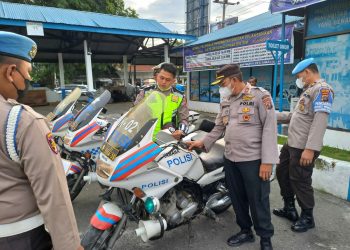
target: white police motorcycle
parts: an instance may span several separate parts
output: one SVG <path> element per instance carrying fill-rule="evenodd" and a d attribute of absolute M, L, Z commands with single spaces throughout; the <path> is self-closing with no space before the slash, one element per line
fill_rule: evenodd
<path fill-rule="evenodd" d="M 190 221 L 200 214 L 204 213 L 213 217 L 229 208 L 231 202 L 224 184 L 223 160 L 224 146 L 223 139 L 220 139 L 209 153 L 187 151 L 185 143 L 174 141 L 169 131 L 160 131 L 155 139 L 153 134 L 157 121 L 157 117 L 161 116 L 163 107 L 158 103 L 165 100 L 165 96 L 158 92 L 153 92 L 140 103 L 134 107 L 113 124 L 102 146 L 97 163 L 96 173 L 84 179 L 97 180 L 100 184 L 110 187 L 109 191 L 113 201 L 108 201 L 99 207 L 91 219 L 90 224 L 82 240 L 82 244 L 85 249 L 112 249 L 118 239 L 125 230 L 127 219 L 138 222 L 136 233 L 144 241 L 153 240 L 162 237 L 165 232 Z M 113 200 L 115 192 L 118 196 L 119 200 Z M 192 133 L 186 137 L 191 138 L 196 133 Z"/>
<path fill-rule="evenodd" d="M 64 143 L 61 148 L 61 156 L 66 159 L 62 159 L 63 165 L 67 178 L 68 186 L 70 193 L 71 199 L 74 200 L 80 192 L 86 183 L 83 178 L 90 172 L 94 172 L 95 170 L 97 156 L 106 134 L 109 127 L 116 119 L 111 116 L 109 120 L 101 116 L 101 114 L 104 110 L 105 105 L 109 102 L 111 95 L 109 91 L 105 90 L 103 93 L 80 111 L 69 124 L 66 135 L 64 137 Z"/>

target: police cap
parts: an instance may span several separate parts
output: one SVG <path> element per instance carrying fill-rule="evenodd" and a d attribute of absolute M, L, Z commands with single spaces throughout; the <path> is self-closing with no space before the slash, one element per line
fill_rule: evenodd
<path fill-rule="evenodd" d="M 37 50 L 37 46 L 35 42 L 31 39 L 25 36 L 10 32 L 2 31 L 0 31 L 0 55 L 17 58 L 30 62 L 35 57 Z"/>
<path fill-rule="evenodd" d="M 219 84 L 227 77 L 233 76 L 237 75 L 242 74 L 242 73 L 238 64 L 230 64 L 222 67 L 218 70 L 216 74 L 216 78 L 214 82 L 211 83 L 211 85 L 215 85 Z"/>
<path fill-rule="evenodd" d="M 295 67 L 292 72 L 293 75 L 295 75 L 303 71 L 304 70 L 310 65 L 314 63 L 314 58 L 307 58 L 309 59 L 305 59 L 299 62 Z"/>

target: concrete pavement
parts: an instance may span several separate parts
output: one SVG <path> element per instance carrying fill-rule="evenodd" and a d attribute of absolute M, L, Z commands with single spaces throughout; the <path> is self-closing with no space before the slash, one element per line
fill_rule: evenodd
<path fill-rule="evenodd" d="M 315 191 L 316 208 L 314 212 L 315 216 L 316 228 L 304 233 L 295 233 L 290 230 L 290 222 L 272 215 L 272 219 L 275 229 L 275 235 L 272 240 L 275 249 L 328 249 L 337 250 L 350 249 L 350 203 L 319 191 Z M 134 231 L 137 225 L 133 222 L 128 222 L 127 229 L 117 243 L 115 249 L 180 249 L 233 249 L 226 245 L 227 238 L 240 230 L 235 222 L 233 209 L 231 207 L 228 211 L 218 216 L 218 222 L 201 215 L 193 221 L 189 226 L 185 225 L 168 232 L 168 230 L 162 239 L 152 242 L 144 243 L 136 235 Z M 96 184 L 86 185 L 81 193 L 73 203 L 77 219 L 80 232 L 84 232 L 88 225 L 90 218 L 96 209 L 100 200 L 98 196 L 103 190 Z M 282 205 L 282 201 L 279 193 L 279 189 L 277 181 L 273 181 L 271 187 L 271 193 L 270 197 L 271 209 Z M 131 103 L 117 103 L 107 105 L 108 113 L 122 113 L 126 111 L 131 107 Z M 259 240 L 258 237 L 254 243 L 249 243 L 235 249 L 259 249 Z M 53 106 L 48 106 L 44 107 L 37 107 L 36 110 L 45 115 L 53 110 Z M 208 114 L 202 116 L 212 117 L 214 115 Z"/>

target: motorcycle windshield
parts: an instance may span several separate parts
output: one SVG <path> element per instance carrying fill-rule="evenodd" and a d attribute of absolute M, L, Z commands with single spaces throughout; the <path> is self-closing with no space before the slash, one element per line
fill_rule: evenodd
<path fill-rule="evenodd" d="M 76 100 L 78 100 L 81 95 L 81 91 L 79 88 L 75 88 L 72 92 L 61 101 L 56 107 L 53 112 L 52 112 L 47 115 L 47 119 L 50 121 L 51 121 L 60 117 L 66 113 L 69 110 Z"/>
<path fill-rule="evenodd" d="M 139 143 L 150 130 L 157 121 L 161 116 L 163 112 L 163 107 L 162 103 L 164 103 L 165 95 L 159 92 L 154 91 L 129 111 L 126 116 L 122 119 L 110 134 L 110 135 L 107 139 L 103 144 L 100 151 L 112 161 L 119 155 L 127 151 Z"/>
<path fill-rule="evenodd" d="M 70 124 L 69 129 L 74 132 L 78 130 L 88 124 L 100 111 L 109 101 L 111 97 L 111 93 L 107 90 L 105 90 L 101 95 L 88 105 L 76 115 L 73 122 Z"/>

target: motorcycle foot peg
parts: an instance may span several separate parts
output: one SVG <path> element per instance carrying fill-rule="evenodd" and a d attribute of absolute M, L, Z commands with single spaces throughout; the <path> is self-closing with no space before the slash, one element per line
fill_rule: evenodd
<path fill-rule="evenodd" d="M 216 221 L 218 220 L 218 218 L 213 210 L 207 207 L 205 207 L 204 210 L 204 215 Z"/>
<path fill-rule="evenodd" d="M 226 187 L 221 183 L 219 183 L 216 188 L 219 192 L 224 193 L 228 193 L 228 191 Z"/>

